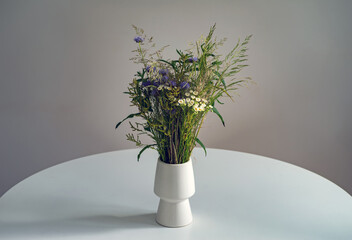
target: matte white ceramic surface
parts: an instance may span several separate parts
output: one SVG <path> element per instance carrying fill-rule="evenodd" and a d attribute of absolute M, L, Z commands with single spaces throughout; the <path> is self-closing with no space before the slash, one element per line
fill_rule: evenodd
<path fill-rule="evenodd" d="M 352 240 L 352 197 L 338 186 L 322 177 L 304 169 L 270 158 L 232 151 L 209 149 L 206 159 L 201 149 L 195 149 L 192 157 L 196 188 L 196 193 L 190 200 L 192 207 L 193 223 L 183 228 L 165 228 L 155 222 L 156 212 L 159 200 L 153 191 L 155 172 L 158 155 L 153 151 L 146 151 L 138 163 L 136 159 L 139 150 L 128 150 L 104 153 L 73 160 L 50 168 L 33 175 L 15 186 L 0 198 L 0 240 L 35 240 L 48 239 L 52 240 L 63 239 L 67 240 L 156 239 L 193 239 L 199 239 L 282 240 Z"/>
<path fill-rule="evenodd" d="M 192 214 L 189 199 L 195 192 L 195 187 L 192 160 L 182 164 L 168 164 L 163 162 L 159 159 L 157 163 L 154 188 L 155 194 L 160 197 L 160 200 L 156 217 L 156 221 L 160 224 L 167 227 L 182 227 L 188 225 L 192 222 Z"/>

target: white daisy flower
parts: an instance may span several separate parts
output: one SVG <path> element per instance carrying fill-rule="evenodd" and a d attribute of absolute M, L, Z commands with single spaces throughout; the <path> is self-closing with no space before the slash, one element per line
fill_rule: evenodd
<path fill-rule="evenodd" d="M 191 98 L 194 99 L 195 99 L 195 96 L 192 95 Z"/>
<path fill-rule="evenodd" d="M 186 98 L 185 100 L 188 104 L 191 100 L 190 98 Z"/>
<path fill-rule="evenodd" d="M 199 93 L 197 91 L 193 91 L 193 94 L 196 95 Z"/>
<path fill-rule="evenodd" d="M 156 89 L 161 90 L 163 89 L 163 86 L 160 86 Z"/>
<path fill-rule="evenodd" d="M 185 93 L 185 96 L 189 97 L 190 95 L 190 93 Z"/>
<path fill-rule="evenodd" d="M 178 102 L 179 104 L 183 105 L 185 101 L 183 100 L 185 99 L 179 99 Z"/>
<path fill-rule="evenodd" d="M 202 99 L 199 98 L 194 99 L 198 102 Z"/>

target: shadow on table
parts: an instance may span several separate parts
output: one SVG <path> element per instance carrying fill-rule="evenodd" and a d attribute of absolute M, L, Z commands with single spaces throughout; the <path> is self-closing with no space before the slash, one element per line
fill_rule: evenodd
<path fill-rule="evenodd" d="M 6 239 L 12 235 L 18 237 L 22 236 L 31 237 L 31 235 L 38 237 L 39 236 L 61 236 L 100 233 L 110 231 L 116 231 L 132 229 L 161 228 L 162 227 L 155 222 L 155 213 L 150 213 L 146 214 L 133 215 L 121 216 L 113 216 L 105 215 L 87 216 L 63 219 L 56 219 L 45 221 L 17 222 L 0 222 L 0 239 Z"/>

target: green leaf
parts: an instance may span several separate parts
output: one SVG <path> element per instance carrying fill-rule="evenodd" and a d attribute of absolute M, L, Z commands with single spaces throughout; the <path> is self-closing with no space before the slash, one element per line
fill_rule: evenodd
<path fill-rule="evenodd" d="M 127 116 L 127 117 L 118 123 L 117 124 L 115 128 L 116 130 L 118 128 L 121 123 L 130 118 L 132 118 L 136 116 L 140 116 L 142 114 L 140 113 L 133 113 L 135 114 L 131 114 Z"/>
<path fill-rule="evenodd" d="M 181 51 L 176 49 L 176 51 L 180 56 L 181 57 L 185 56 L 184 55 Z"/>
<path fill-rule="evenodd" d="M 198 144 L 202 147 L 205 153 L 205 156 L 207 156 L 207 152 L 205 147 L 203 143 L 197 138 L 195 139 Z"/>
<path fill-rule="evenodd" d="M 217 99 L 215 100 L 220 104 L 222 105 L 225 104 Z"/>
<path fill-rule="evenodd" d="M 212 66 L 218 65 L 216 66 L 220 66 L 222 63 L 222 61 L 216 60 L 217 61 L 213 61 L 212 64 L 211 62 Z M 213 54 L 212 53 L 212 55 L 213 55 Z M 215 57 L 215 56 L 214 55 L 214 57 Z"/>
<path fill-rule="evenodd" d="M 145 126 L 143 127 L 145 131 L 151 132 L 150 126 Z"/>
<path fill-rule="evenodd" d="M 137 161 L 139 161 L 141 154 L 147 149 L 157 144 L 150 144 L 152 145 L 147 145 L 144 147 L 142 149 L 139 153 L 137 157 Z"/>
<path fill-rule="evenodd" d="M 161 59 L 158 60 L 158 61 L 166 63 L 170 65 L 171 66 L 173 66 L 173 64 L 165 60 Z"/>
<path fill-rule="evenodd" d="M 225 90 L 227 87 L 223 77 L 220 78 L 220 79 L 224 87 Z"/>
<path fill-rule="evenodd" d="M 211 53 L 208 53 L 204 55 L 207 57 L 215 57 L 213 58 L 217 57 L 215 55 Z"/>
<path fill-rule="evenodd" d="M 225 124 L 223 118 L 216 108 L 214 106 L 212 109 L 214 113 L 216 113 L 220 119 L 224 127 L 225 127 Z"/>
<path fill-rule="evenodd" d="M 214 70 L 213 69 L 213 73 L 219 78 L 222 83 L 224 87 L 225 90 L 226 88 L 227 87 L 223 77 L 222 74 L 221 75 L 218 71 Z"/>
<path fill-rule="evenodd" d="M 175 64 L 175 63 L 173 60 L 171 63 L 165 60 L 161 59 L 160 59 L 157 61 L 163 62 L 170 65 L 175 71 L 177 70 Z"/>
<path fill-rule="evenodd" d="M 202 44 L 200 45 L 202 46 L 200 46 L 203 53 L 205 52 L 204 48 L 202 47 L 206 44 L 204 43 Z"/>
<path fill-rule="evenodd" d="M 228 87 L 235 85 L 237 85 L 243 82 L 245 82 L 245 80 L 239 80 L 234 82 L 233 82 L 228 85 Z"/>

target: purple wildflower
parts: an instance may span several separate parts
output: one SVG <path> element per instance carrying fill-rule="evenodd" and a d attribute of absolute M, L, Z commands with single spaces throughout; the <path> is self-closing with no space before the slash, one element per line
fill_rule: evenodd
<path fill-rule="evenodd" d="M 190 86 L 188 82 L 182 82 L 180 85 L 181 89 L 188 89 Z"/>
<path fill-rule="evenodd" d="M 138 36 L 137 35 L 134 39 L 135 42 L 138 43 L 145 41 L 144 40 L 142 37 Z"/>
<path fill-rule="evenodd" d="M 149 65 L 145 68 L 147 72 L 150 72 L 151 68 L 151 65 L 150 67 Z M 154 73 L 156 71 L 156 67 L 153 67 L 152 71 L 153 70 Z"/>
<path fill-rule="evenodd" d="M 153 85 L 157 87 L 160 85 L 160 79 L 157 79 L 157 80 L 153 82 Z"/>
<path fill-rule="evenodd" d="M 170 84 L 171 86 L 176 87 L 176 82 L 172 80 L 171 79 Z"/>
<path fill-rule="evenodd" d="M 145 87 L 146 87 L 152 84 L 151 83 L 148 79 L 147 81 L 142 82 L 142 86 Z"/>
<path fill-rule="evenodd" d="M 168 76 L 164 75 L 166 76 L 163 76 L 161 80 L 164 82 L 165 82 L 169 79 Z"/>
<path fill-rule="evenodd" d="M 154 88 L 151 93 L 152 96 L 156 96 L 158 94 L 158 90 L 155 88 Z"/>
<path fill-rule="evenodd" d="M 168 69 L 160 69 L 159 71 L 159 75 L 160 73 L 163 77 L 164 76 L 168 74 Z"/>
<path fill-rule="evenodd" d="M 194 63 L 192 62 L 197 62 L 198 60 L 198 58 L 196 57 L 192 57 L 188 59 L 187 58 L 187 62 Z"/>

